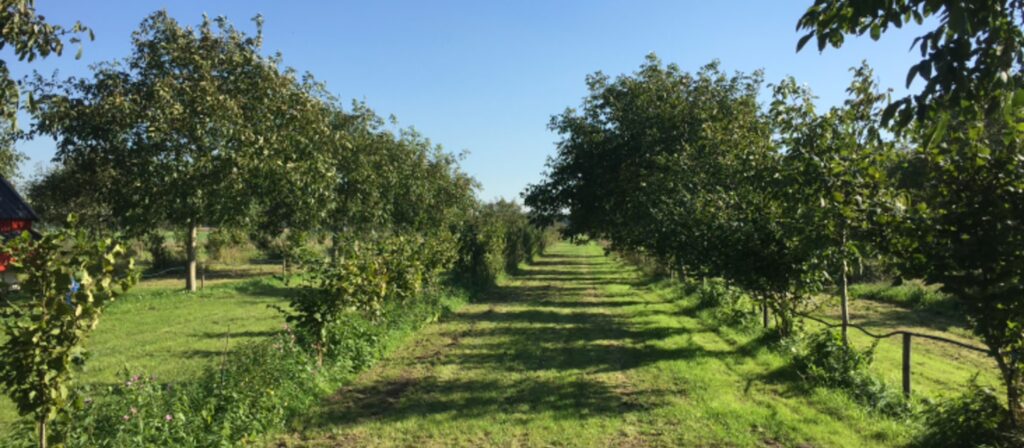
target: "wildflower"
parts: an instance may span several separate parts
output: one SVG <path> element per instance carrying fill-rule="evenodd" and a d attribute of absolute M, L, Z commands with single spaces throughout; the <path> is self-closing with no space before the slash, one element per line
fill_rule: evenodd
<path fill-rule="evenodd" d="M 136 415 L 138 412 L 137 408 L 135 408 L 134 406 L 130 408 L 130 411 L 131 415 Z"/>
<path fill-rule="evenodd" d="M 86 405 L 90 405 L 92 404 L 94 400 L 90 397 L 91 398 L 86 398 L 84 401 Z"/>
<path fill-rule="evenodd" d="M 169 414 L 166 414 L 164 418 L 165 422 L 170 422 L 173 420 L 173 416 Z"/>
<path fill-rule="evenodd" d="M 131 377 L 131 381 L 134 382 L 138 382 L 140 380 L 140 376 L 139 375 L 135 375 Z"/>
<path fill-rule="evenodd" d="M 122 420 L 126 422 L 130 420 L 130 416 L 128 415 L 124 415 L 122 418 Z"/>

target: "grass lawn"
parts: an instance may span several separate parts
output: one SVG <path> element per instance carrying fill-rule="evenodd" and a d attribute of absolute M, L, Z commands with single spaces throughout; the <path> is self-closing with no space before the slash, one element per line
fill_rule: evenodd
<path fill-rule="evenodd" d="M 603 255 L 597 246 L 574 246 L 562 243 L 480 301 L 464 307 L 448 320 L 424 329 L 419 336 L 317 407 L 279 442 L 289 446 L 825 446 L 900 446 L 912 440 L 918 428 L 911 423 L 882 417 L 853 402 L 842 392 L 804 387 L 781 354 L 758 331 L 713 327 L 700 317 L 693 299 L 680 297 L 679 290 L 664 282 L 648 282 L 635 270 Z M 991 376 L 988 361 L 924 343 L 915 346 L 915 392 L 924 397 L 953 392 L 976 370 Z M 865 300 L 855 308 L 862 324 L 880 326 L 904 325 L 906 317 L 894 317 L 899 309 L 877 308 L 869 315 Z M 881 345 L 876 368 L 898 378 L 898 349 Z M 923 330 L 949 334 L 931 325 Z"/>
<path fill-rule="evenodd" d="M 205 289 L 194 294 L 182 293 L 183 283 L 180 279 L 144 281 L 122 299 L 113 303 L 105 310 L 98 326 L 87 344 L 91 356 L 81 377 L 82 383 L 100 385 L 124 381 L 117 373 L 126 365 L 135 374 L 155 375 L 159 381 L 174 382 L 187 381 L 197 375 L 206 367 L 220 363 L 224 352 L 253 339 L 263 337 L 281 329 L 284 321 L 280 313 L 267 307 L 272 304 L 285 305 L 287 290 L 279 281 L 268 277 L 226 282 L 208 283 Z M 18 415 L 6 396 L 0 398 L 0 431 L 4 431 Z"/>

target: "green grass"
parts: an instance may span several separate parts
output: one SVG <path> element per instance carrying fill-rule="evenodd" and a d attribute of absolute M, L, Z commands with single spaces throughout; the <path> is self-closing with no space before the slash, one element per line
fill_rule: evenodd
<path fill-rule="evenodd" d="M 649 446 L 898 446 L 908 444 L 920 429 L 911 422 L 894 420 L 873 413 L 838 391 L 806 388 L 790 367 L 788 359 L 759 331 L 713 326 L 697 309 L 694 298 L 681 298 L 680 290 L 668 282 L 650 282 L 634 269 L 602 255 L 598 246 L 574 246 L 562 243 L 476 303 L 464 307 L 444 322 L 424 329 L 413 342 L 405 345 L 297 422 L 295 432 L 281 440 L 289 446 Z M 948 349 L 923 345 L 915 353 L 915 389 L 923 396 L 956 392 L 972 371 L 988 369 L 982 358 L 952 356 Z M 878 370 L 892 374 L 892 350 L 886 344 L 879 348 Z M 892 316 L 878 311 L 874 325 L 883 325 Z"/>
<path fill-rule="evenodd" d="M 908 280 L 899 285 L 893 285 L 891 281 L 883 281 L 867 283 L 854 284 L 849 287 L 851 297 L 859 298 L 888 303 L 910 309 L 926 310 L 936 314 L 957 315 L 958 311 L 957 305 L 952 297 L 939 291 L 938 285 L 928 285 L 919 280 Z"/>
<path fill-rule="evenodd" d="M 271 304 L 286 305 L 286 290 L 277 280 L 262 278 L 208 286 L 195 294 L 183 294 L 181 280 L 147 281 L 121 299 L 108 306 L 87 345 L 91 355 L 80 378 L 83 384 L 101 385 L 124 381 L 117 373 L 126 365 L 136 374 L 155 375 L 160 382 L 179 382 L 194 379 L 204 368 L 222 362 L 224 352 L 254 339 L 263 337 L 281 329 L 284 321 L 280 313 L 267 307 Z M 0 397 L 0 433 L 17 418 L 16 410 L 6 397 Z"/>
<path fill-rule="evenodd" d="M 428 326 L 373 367 L 294 423 L 294 431 L 281 439 L 291 446 L 805 446 L 900 446 L 911 442 L 919 429 L 913 422 L 889 419 L 867 410 L 840 391 L 806 388 L 789 366 L 788 357 L 758 330 L 718 327 L 673 282 L 649 280 L 637 270 L 602 254 L 600 247 L 558 244 L 537 261 L 438 324 Z M 147 281 L 108 308 L 89 344 L 92 355 L 82 382 L 99 385 L 123 381 L 116 372 L 127 363 L 133 372 L 157 375 L 159 381 L 184 382 L 222 361 L 224 351 L 279 330 L 284 319 L 266 305 L 286 303 L 287 287 L 270 278 L 245 279 L 245 274 L 221 276 L 196 295 L 182 294 L 180 278 Z M 919 398 L 955 394 L 977 372 L 984 383 L 999 385 L 993 365 L 986 357 L 925 340 L 914 342 L 914 393 Z M 904 328 L 975 342 L 957 319 L 859 298 L 851 303 L 854 322 L 877 330 Z M 880 343 L 873 370 L 896 386 L 900 375 L 900 341 L 894 338 Z M 14 409 L 4 398 L 0 403 L 0 431 L 14 420 Z M 828 302 L 820 315 L 835 319 L 835 306 Z M 871 341 L 854 331 L 853 344 L 864 347 Z"/>

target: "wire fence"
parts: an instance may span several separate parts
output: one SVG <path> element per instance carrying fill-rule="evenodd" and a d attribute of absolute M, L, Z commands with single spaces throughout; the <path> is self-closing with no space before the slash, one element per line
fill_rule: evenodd
<path fill-rule="evenodd" d="M 866 335 L 875 339 L 884 339 L 902 334 L 902 387 L 904 395 L 909 398 L 911 394 L 911 381 L 912 337 L 928 339 L 957 346 L 964 349 L 988 355 L 993 354 L 990 349 L 939 336 L 904 330 L 898 330 L 876 334 L 858 325 L 850 323 L 847 327 L 856 329 Z M 812 316 L 798 313 L 798 316 L 823 324 L 828 328 L 840 328 L 844 325 L 834 323 Z"/>
<path fill-rule="evenodd" d="M 256 259 L 247 264 L 236 264 L 216 262 L 197 263 L 197 273 L 201 281 L 205 282 L 205 276 L 209 267 L 233 267 L 237 268 L 245 266 L 258 265 L 279 265 L 284 269 L 288 268 L 284 259 Z M 155 272 L 148 272 L 141 275 L 141 279 L 150 279 L 164 277 L 169 273 L 180 271 L 183 272 L 187 270 L 187 266 L 175 266 Z"/>

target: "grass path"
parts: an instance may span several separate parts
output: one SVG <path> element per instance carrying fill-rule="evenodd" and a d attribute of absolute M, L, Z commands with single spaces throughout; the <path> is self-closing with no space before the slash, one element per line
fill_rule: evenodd
<path fill-rule="evenodd" d="M 575 246 L 562 243 L 484 298 L 416 335 L 414 339 L 314 409 L 292 434 L 275 443 L 286 446 L 791 446 L 889 446 L 905 444 L 912 435 L 912 426 L 876 416 L 835 391 L 803 389 L 785 360 L 755 332 L 706 327 L 690 300 L 679 300 L 678 291 L 662 283 L 649 283 L 636 271 L 602 255 L 597 246 Z"/>

